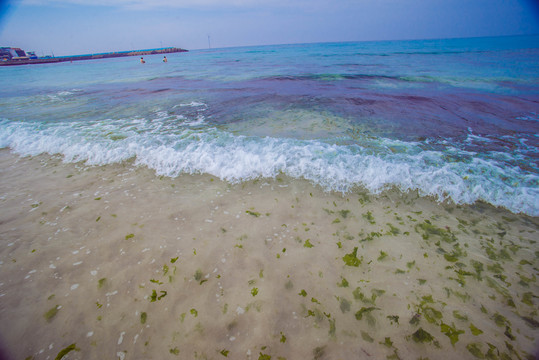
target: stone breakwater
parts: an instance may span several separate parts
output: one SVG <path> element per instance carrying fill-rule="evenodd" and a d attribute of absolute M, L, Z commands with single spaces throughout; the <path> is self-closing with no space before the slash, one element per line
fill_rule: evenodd
<path fill-rule="evenodd" d="M 132 56 L 141 56 L 159 54 L 164 54 L 182 52 L 187 52 L 188 50 L 172 47 L 170 48 L 142 50 L 131 51 L 115 52 L 95 54 L 81 55 L 61 57 L 51 57 L 34 59 L 16 60 L 0 61 L 0 66 L 21 65 L 35 64 L 52 63 L 71 61 L 88 60 L 110 58 Z"/>

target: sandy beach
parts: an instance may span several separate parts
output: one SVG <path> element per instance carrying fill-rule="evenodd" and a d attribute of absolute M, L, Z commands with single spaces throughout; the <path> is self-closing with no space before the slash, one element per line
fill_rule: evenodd
<path fill-rule="evenodd" d="M 151 170 L 129 162 L 98 167 L 63 163 L 60 158 L 44 155 L 22 158 L 1 149 L 0 154 L 0 281 L 1 355 L 6 359 L 111 359 L 416 359 L 420 358 L 441 359 L 533 359 L 537 352 L 538 325 L 537 310 L 537 219 L 481 204 L 462 207 L 392 190 L 376 196 L 358 190 L 349 194 L 327 193 L 306 181 L 281 177 L 230 184 L 208 175 L 182 175 L 176 178 L 160 177 Z"/>

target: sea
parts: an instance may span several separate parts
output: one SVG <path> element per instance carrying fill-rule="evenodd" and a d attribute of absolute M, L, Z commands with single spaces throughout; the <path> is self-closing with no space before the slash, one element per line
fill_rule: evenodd
<path fill-rule="evenodd" d="M 389 190 L 412 192 L 444 202 L 459 204 L 487 203 L 520 214 L 539 217 L 539 36 L 527 36 L 428 40 L 295 44 L 198 50 L 167 55 L 168 62 L 163 62 L 163 55 L 146 55 L 144 64 L 136 57 L 5 67 L 0 68 L 0 147 L 22 156 L 59 155 L 63 161 L 98 166 L 129 161 L 137 167 L 147 167 L 159 175 L 174 178 L 184 174 L 209 174 L 232 184 L 258 179 L 271 179 L 281 175 L 306 180 L 328 192 L 350 193 L 360 189 L 376 195 Z"/>
<path fill-rule="evenodd" d="M 165 359 L 174 355 L 182 359 L 419 359 L 539 359 L 538 283 L 539 175 L 539 36 L 515 37 L 280 45 L 199 50 L 163 55 L 118 58 L 20 66 L 0 67 L 0 319 L 0 359 L 109 359 Z"/>

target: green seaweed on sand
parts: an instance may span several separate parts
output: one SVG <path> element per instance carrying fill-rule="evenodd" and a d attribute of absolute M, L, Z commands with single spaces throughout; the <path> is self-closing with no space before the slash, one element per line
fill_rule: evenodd
<path fill-rule="evenodd" d="M 444 287 L 448 295 L 447 294 L 448 298 L 451 294 L 455 296 L 461 300 L 461 301 L 465 302 L 471 298 L 469 294 L 465 293 L 462 293 L 456 290 L 447 288 L 448 287 Z"/>
<path fill-rule="evenodd" d="M 56 305 L 43 314 L 44 317 L 47 322 L 51 322 L 53 319 L 57 314 L 61 307 L 58 305 Z"/>
<path fill-rule="evenodd" d="M 362 330 L 361 331 L 361 335 L 362 339 L 370 343 L 373 343 L 374 341 L 374 339 L 366 332 Z"/>
<path fill-rule="evenodd" d="M 360 242 L 371 241 L 373 241 L 375 237 L 381 237 L 384 235 L 380 232 L 375 232 L 373 231 L 364 238 L 360 240 Z M 360 233 L 359 236 L 362 236 L 363 234 L 364 233 Z"/>
<path fill-rule="evenodd" d="M 415 313 L 409 321 L 409 324 L 414 325 L 418 325 L 420 321 L 421 315 L 420 313 Z"/>
<path fill-rule="evenodd" d="M 487 344 L 489 347 L 489 349 L 485 355 L 487 359 L 491 359 L 496 360 L 500 356 L 500 352 L 496 346 L 492 344 L 487 342 Z M 501 359 L 503 360 L 507 360 L 507 359 L 511 360 L 511 359 L 506 353 L 502 353 L 501 355 Z"/>
<path fill-rule="evenodd" d="M 363 214 L 362 217 L 367 220 L 370 224 L 374 224 L 377 222 L 374 219 L 374 218 L 371 211 L 367 211 L 367 213 Z"/>
<path fill-rule="evenodd" d="M 328 333 L 329 337 L 334 339 L 336 335 L 336 325 L 335 323 L 336 321 L 337 320 L 329 318 L 331 319 L 328 319 L 329 323 L 329 328 Z"/>
<path fill-rule="evenodd" d="M 532 292 L 527 292 L 522 295 L 522 297 L 521 302 L 528 305 L 533 307 L 534 305 L 532 299 L 534 297 L 535 297 Z"/>
<path fill-rule="evenodd" d="M 258 360 L 271 360 L 271 355 L 265 354 L 264 355 L 261 351 L 259 354 L 259 356 Z"/>
<path fill-rule="evenodd" d="M 195 317 L 199 316 L 198 315 L 198 311 L 196 309 L 192 308 L 191 310 L 190 308 L 190 313 Z"/>
<path fill-rule="evenodd" d="M 140 320 L 141 324 L 145 324 L 147 320 L 147 314 L 146 312 L 142 312 L 140 316 Z"/>
<path fill-rule="evenodd" d="M 125 240 L 127 240 L 133 238 L 135 235 L 132 233 L 129 234 L 125 236 Z"/>
<path fill-rule="evenodd" d="M 476 276 L 477 280 L 482 280 L 481 274 L 484 270 L 483 263 L 480 262 L 472 259 L 470 262 L 476 272 Z"/>
<path fill-rule="evenodd" d="M 173 347 L 175 348 L 172 348 L 168 351 L 172 354 L 175 355 L 179 355 L 180 351 L 177 347 Z"/>
<path fill-rule="evenodd" d="M 390 223 L 387 223 L 390 229 L 388 232 L 385 233 L 388 235 L 392 235 L 396 236 L 396 235 L 400 234 L 400 229 L 394 226 Z"/>
<path fill-rule="evenodd" d="M 452 262 L 456 262 L 462 257 L 466 257 L 467 255 L 466 251 L 462 249 L 458 243 L 453 246 L 453 250 L 449 253 L 444 253 L 444 257 L 447 261 Z"/>
<path fill-rule="evenodd" d="M 437 310 L 432 307 L 424 307 L 420 310 L 422 310 L 422 314 L 426 320 L 430 323 L 434 323 L 437 324 L 437 320 L 441 320 L 443 316 L 441 312 Z"/>
<path fill-rule="evenodd" d="M 310 241 L 310 239 L 306 239 L 304 244 L 303 247 L 310 248 L 314 247 L 313 246 Z"/>
<path fill-rule="evenodd" d="M 388 318 L 390 321 L 392 325 L 394 323 L 399 324 L 399 316 L 397 315 L 389 315 L 385 317 Z"/>
<path fill-rule="evenodd" d="M 259 290 L 257 290 L 259 289 L 255 287 L 251 289 L 251 294 L 253 297 L 257 295 Z"/>
<path fill-rule="evenodd" d="M 341 210 L 337 212 L 339 213 L 338 214 L 344 219 L 346 219 L 350 213 L 350 210 Z"/>
<path fill-rule="evenodd" d="M 160 281 L 155 279 L 150 279 L 150 282 L 155 283 L 159 285 L 161 285 L 164 283 Z"/>
<path fill-rule="evenodd" d="M 531 283 L 535 283 L 536 281 L 536 276 L 534 275 L 533 274 L 531 278 L 525 276 L 525 275 L 518 273 L 516 274 L 520 277 L 519 285 L 520 285 L 524 287 L 529 287 L 530 282 Z"/>
<path fill-rule="evenodd" d="M 379 310 L 379 308 L 373 307 L 363 307 L 355 313 L 355 318 L 358 320 L 362 320 L 363 316 L 375 310 Z"/>
<path fill-rule="evenodd" d="M 105 285 L 107 280 L 105 279 L 107 278 L 102 278 L 98 280 L 98 289 L 100 289 Z"/>
<path fill-rule="evenodd" d="M 418 229 L 422 230 L 422 237 L 426 240 L 430 238 L 431 235 L 437 236 L 445 242 L 450 243 L 455 242 L 457 239 L 455 235 L 451 231 L 449 228 L 444 229 L 438 227 L 434 225 L 428 220 L 424 220 L 424 222 L 416 225 L 415 230 L 419 233 L 421 233 Z"/>
<path fill-rule="evenodd" d="M 307 296 L 307 293 L 303 288 L 298 295 L 305 297 Z"/>
<path fill-rule="evenodd" d="M 220 354 L 225 357 L 228 357 L 229 351 L 229 350 L 224 349 L 218 352 L 220 353 Z"/>
<path fill-rule="evenodd" d="M 344 255 L 342 259 L 346 266 L 358 267 L 361 263 L 361 261 L 357 256 L 358 247 L 354 247 L 353 251 L 351 253 Z"/>
<path fill-rule="evenodd" d="M 466 345 L 466 349 L 474 356 L 477 358 L 482 359 L 486 358 L 485 357 L 480 348 L 481 348 L 482 344 L 478 343 L 471 343 Z"/>
<path fill-rule="evenodd" d="M 379 344 L 384 345 L 389 348 L 393 347 L 393 343 L 390 338 L 391 337 L 385 337 L 385 341 L 383 342 L 379 342 Z"/>
<path fill-rule="evenodd" d="M 453 315 L 456 319 L 464 321 L 468 321 L 468 317 L 467 315 L 459 314 L 461 313 L 457 310 L 454 310 L 453 313 Z"/>
<path fill-rule="evenodd" d="M 79 351 L 78 347 L 77 349 L 76 347 L 76 343 L 73 343 L 60 351 L 57 355 L 55 359 L 56 360 L 60 360 L 71 351 Z"/>
<path fill-rule="evenodd" d="M 287 339 L 285 335 L 284 336 L 283 332 L 280 332 L 281 337 L 280 339 L 280 343 L 285 343 Z"/>
<path fill-rule="evenodd" d="M 504 335 L 505 335 L 510 339 L 514 341 L 516 339 L 514 335 L 512 333 L 511 327 L 507 326 L 506 327 L 506 331 L 505 329 Z"/>
<path fill-rule="evenodd" d="M 483 332 L 482 330 L 478 329 L 475 325 L 471 323 L 470 326 L 470 330 L 472 333 L 472 334 L 476 336 L 482 334 Z"/>
<path fill-rule="evenodd" d="M 386 252 L 382 251 L 380 251 L 380 256 L 376 259 L 379 261 L 381 261 L 387 257 L 389 255 Z"/>
<path fill-rule="evenodd" d="M 465 276 L 473 276 L 474 274 L 470 272 L 466 271 L 461 268 L 457 269 L 454 269 L 454 271 L 457 275 L 457 277 L 456 279 L 451 277 L 448 278 L 457 281 L 461 286 L 465 286 L 466 283 Z M 458 265 L 462 263 L 460 263 L 455 264 Z"/>
<path fill-rule="evenodd" d="M 336 213 L 332 210 L 325 208 L 322 209 L 329 215 Z"/>
<path fill-rule="evenodd" d="M 256 217 L 260 217 L 262 215 L 258 212 L 255 212 L 250 210 L 246 210 L 246 213 L 252 216 Z"/>
<path fill-rule="evenodd" d="M 169 268 L 167 264 L 164 264 L 162 268 L 163 274 L 164 277 L 169 271 Z"/>
<path fill-rule="evenodd" d="M 535 329 L 539 328 L 539 322 L 537 321 L 533 318 L 528 316 L 524 316 L 520 315 L 521 319 L 525 321 L 526 325 L 527 325 L 532 328 Z"/>
<path fill-rule="evenodd" d="M 326 346 L 318 346 L 320 347 L 316 347 L 313 351 L 313 360 L 320 360 L 324 358 L 325 354 Z"/>
<path fill-rule="evenodd" d="M 338 285 L 336 286 L 346 288 L 349 286 L 349 283 L 346 278 L 345 278 L 341 276 L 341 282 L 336 284 Z"/>
<path fill-rule="evenodd" d="M 167 291 L 160 291 L 161 295 L 158 296 L 156 290 L 152 290 L 152 294 L 150 296 L 150 302 L 154 302 L 158 300 L 160 300 L 167 295 Z"/>
<path fill-rule="evenodd" d="M 459 330 L 455 328 L 454 324 L 451 326 L 442 322 L 441 322 L 440 326 L 441 330 L 441 332 L 448 336 L 452 345 L 454 345 L 459 340 L 459 336 L 460 334 L 464 334 L 466 332 L 463 330 Z"/>
<path fill-rule="evenodd" d="M 422 328 L 419 328 L 417 331 L 412 334 L 412 339 L 417 343 L 429 343 L 435 341 L 435 338 L 429 333 Z"/>
<path fill-rule="evenodd" d="M 511 323 L 507 319 L 506 317 L 499 313 L 494 313 L 496 314 L 492 315 L 492 319 L 496 324 L 497 326 L 502 327 L 507 325 L 511 325 Z"/>
<path fill-rule="evenodd" d="M 341 298 L 340 301 L 340 309 L 342 313 L 346 313 L 346 312 L 350 311 L 351 305 L 349 301 L 345 298 Z"/>
<path fill-rule="evenodd" d="M 367 193 L 358 193 L 358 200 L 363 206 L 366 203 L 370 202 L 370 199 Z"/>
<path fill-rule="evenodd" d="M 493 289 L 498 293 L 504 297 L 508 302 L 511 301 L 512 303 L 512 299 L 508 290 L 502 286 L 498 284 L 495 280 L 489 277 L 486 277 L 487 282 L 487 286 L 491 287 Z"/>
<path fill-rule="evenodd" d="M 289 290 L 293 288 L 294 286 L 293 282 L 290 280 L 288 280 L 285 284 L 285 289 Z"/>
<path fill-rule="evenodd" d="M 178 259 L 180 257 L 176 256 L 178 257 L 172 258 L 170 260 L 171 263 L 175 263 Z"/>

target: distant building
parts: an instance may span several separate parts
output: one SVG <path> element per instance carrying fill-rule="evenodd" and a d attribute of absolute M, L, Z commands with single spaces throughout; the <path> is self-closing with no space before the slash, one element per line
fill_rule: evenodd
<path fill-rule="evenodd" d="M 0 60 L 4 61 L 13 60 L 25 60 L 29 59 L 24 50 L 18 48 L 4 47 L 0 47 Z M 35 57 L 35 52 L 34 55 Z"/>
<path fill-rule="evenodd" d="M 2 61 L 6 61 L 12 59 L 11 48 L 4 47 L 0 47 L 0 58 Z"/>

